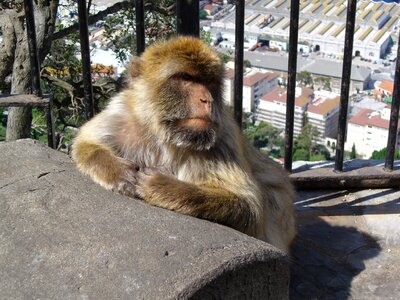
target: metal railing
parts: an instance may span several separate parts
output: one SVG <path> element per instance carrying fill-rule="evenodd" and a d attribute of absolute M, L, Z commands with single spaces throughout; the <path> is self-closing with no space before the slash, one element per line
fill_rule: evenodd
<path fill-rule="evenodd" d="M 348 0 L 343 64 L 340 99 L 339 120 L 335 161 L 334 168 L 303 174 L 295 173 L 291 175 L 293 181 L 300 189 L 315 188 L 351 188 L 400 187 L 400 173 L 394 169 L 394 156 L 397 138 L 399 114 L 400 92 L 400 44 L 398 48 L 394 82 L 395 82 L 393 94 L 387 146 L 387 153 L 384 168 L 371 168 L 353 171 L 343 170 L 344 152 L 344 146 L 346 138 L 347 116 L 354 34 L 357 0 Z M 285 160 L 284 167 L 288 172 L 292 173 L 293 143 L 294 118 L 298 35 L 299 13 L 300 0 L 291 0 L 288 70 L 287 101 L 287 109 L 285 135 Z M 240 127 L 242 122 L 243 75 L 244 27 L 245 0 L 235 0 L 235 12 L 235 64 L 234 89 L 234 115 Z M 79 22 L 84 79 L 86 117 L 90 118 L 94 115 L 93 94 L 90 75 L 89 38 L 87 22 L 87 9 L 86 0 L 78 0 Z M 188 0 L 176 0 L 177 34 L 199 36 L 200 26 L 198 1 Z M 34 21 L 32 11 L 32 0 L 24 0 L 27 20 L 28 30 L 29 49 L 31 54 L 32 70 L 32 80 L 35 93 L 40 93 L 37 50 L 34 29 Z M 136 18 L 137 50 L 139 54 L 144 51 L 145 45 L 144 18 L 144 0 L 135 0 Z"/>

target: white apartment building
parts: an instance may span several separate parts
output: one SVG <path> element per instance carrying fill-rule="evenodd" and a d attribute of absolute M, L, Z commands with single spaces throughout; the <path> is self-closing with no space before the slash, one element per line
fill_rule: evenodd
<path fill-rule="evenodd" d="M 362 109 L 348 121 L 347 136 L 344 150 L 351 151 L 353 144 L 355 144 L 357 154 L 365 158 L 370 158 L 374 150 L 381 150 L 387 146 L 388 133 L 390 114 L 390 108 L 383 108 L 382 110 L 376 111 L 369 109 Z"/>
<path fill-rule="evenodd" d="M 320 134 L 320 142 L 324 142 L 326 137 L 336 138 L 337 134 L 338 126 L 339 111 L 340 101 L 340 96 L 335 93 L 333 93 L 326 91 L 315 91 L 314 98 L 307 108 L 307 114 L 309 123 L 317 127 Z"/>
<path fill-rule="evenodd" d="M 243 112 L 254 112 L 255 108 L 258 104 L 261 96 L 267 93 L 277 87 L 278 83 L 279 75 L 273 72 L 261 72 L 250 69 L 244 76 L 243 81 Z M 233 106 L 234 88 L 233 89 L 234 79 L 234 71 L 229 68 L 226 69 L 224 87 L 225 91 L 224 98 L 227 104 Z"/>
<path fill-rule="evenodd" d="M 285 88 L 277 87 L 276 88 L 262 97 L 261 97 L 259 105 L 256 111 L 257 120 L 261 121 L 265 121 L 275 127 L 283 129 L 285 128 L 286 120 L 286 112 L 287 92 Z M 313 90 L 309 88 L 305 88 L 297 87 L 296 90 L 294 124 L 294 135 L 296 136 L 300 134 L 303 123 L 304 113 L 306 110 L 307 106 L 312 100 L 313 94 Z"/>
<path fill-rule="evenodd" d="M 246 75 L 243 79 L 243 108 L 245 112 L 254 112 L 255 108 L 259 105 L 260 98 L 265 94 L 271 91 L 278 86 L 278 82 L 279 74 L 272 72 L 253 72 Z"/>
<path fill-rule="evenodd" d="M 224 87 L 224 94 L 223 98 L 225 103 L 229 106 L 233 106 L 234 93 L 234 89 L 233 85 L 234 81 L 234 70 L 230 68 L 226 68 L 225 70 Z"/>

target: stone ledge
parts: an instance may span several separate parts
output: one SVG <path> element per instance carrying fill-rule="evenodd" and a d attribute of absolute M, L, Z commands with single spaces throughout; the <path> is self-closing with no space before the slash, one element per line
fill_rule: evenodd
<path fill-rule="evenodd" d="M 287 256 L 269 245 L 224 226 L 150 206 L 142 202 L 106 191 L 78 172 L 68 156 L 30 140 L 20 140 L 15 142 L 0 143 L 0 278 L 0 299 L 40 298 L 45 299 L 65 298 L 112 299 L 174 299 L 179 298 L 208 299 L 212 298 L 247 299 L 288 299 L 289 270 Z"/>

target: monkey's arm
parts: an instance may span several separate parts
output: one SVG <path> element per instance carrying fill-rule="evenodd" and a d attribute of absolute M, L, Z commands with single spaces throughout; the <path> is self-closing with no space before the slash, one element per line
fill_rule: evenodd
<path fill-rule="evenodd" d="M 77 164 L 78 169 L 87 175 L 88 175 L 96 182 L 107 189 L 119 192 L 119 193 L 127 195 L 134 195 L 134 186 L 133 184 L 135 180 L 136 166 L 130 161 L 117 157 L 107 145 L 91 141 L 81 141 L 77 140 L 74 144 L 72 155 Z"/>
<path fill-rule="evenodd" d="M 116 191 L 122 194 L 130 195 L 134 195 L 134 185 L 135 175 L 137 168 L 131 161 L 124 159 L 118 156 L 115 149 L 110 145 L 114 144 L 113 139 L 115 135 L 109 129 L 118 127 L 113 124 L 113 119 L 108 117 L 107 113 L 101 113 L 83 126 L 74 141 L 72 148 L 72 156 L 77 165 L 78 169 L 85 174 L 89 176 L 96 182 L 107 189 Z"/>
<path fill-rule="evenodd" d="M 260 236 L 258 225 L 262 216 L 262 207 L 257 206 L 257 201 L 251 201 L 252 195 L 246 198 L 225 188 L 206 184 L 197 185 L 179 180 L 169 175 L 157 173 L 157 170 L 148 169 L 143 172 L 137 172 L 137 182 L 136 191 L 139 197 L 143 198 L 147 202 L 153 205 L 222 224 L 253 236 Z"/>

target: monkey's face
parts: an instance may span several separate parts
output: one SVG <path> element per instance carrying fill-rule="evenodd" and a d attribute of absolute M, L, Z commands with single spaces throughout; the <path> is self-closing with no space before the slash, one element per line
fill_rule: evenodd
<path fill-rule="evenodd" d="M 161 102 L 159 103 L 162 108 L 161 125 L 165 128 L 167 141 L 179 147 L 189 148 L 193 150 L 201 151 L 210 149 L 215 143 L 217 136 L 219 124 L 219 113 L 220 105 L 215 97 L 219 97 L 218 92 L 213 88 L 212 83 L 204 83 L 192 75 L 185 73 L 180 73 L 172 76 L 161 86 L 159 98 Z"/>
<path fill-rule="evenodd" d="M 155 128 L 159 137 L 166 142 L 177 146 L 199 151 L 208 150 L 214 145 L 218 136 L 218 131 L 222 106 L 223 63 L 218 54 L 200 40 L 192 37 L 180 37 L 164 42 L 154 44 L 148 48 L 139 59 L 135 59 L 132 64 L 131 72 L 132 78 L 139 78 L 146 84 L 145 100 L 153 110 L 154 114 L 148 116 L 150 124 L 156 124 Z"/>

